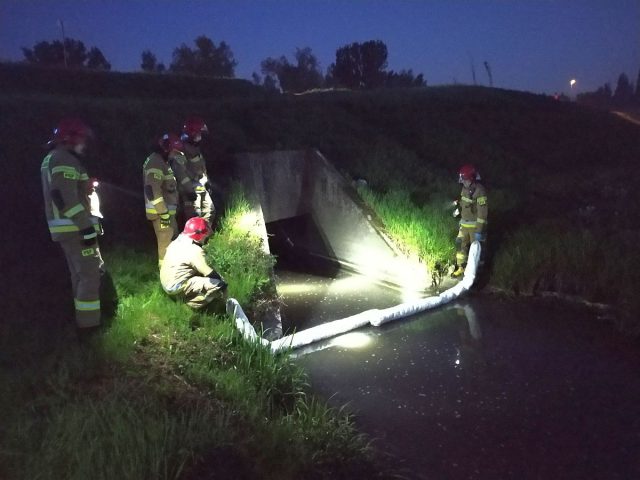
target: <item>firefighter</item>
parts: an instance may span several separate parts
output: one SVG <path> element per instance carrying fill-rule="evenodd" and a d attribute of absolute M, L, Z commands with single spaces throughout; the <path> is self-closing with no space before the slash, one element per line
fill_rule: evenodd
<path fill-rule="evenodd" d="M 224 297 L 227 285 L 222 276 L 209 266 L 206 261 L 203 246 L 212 232 L 208 223 L 202 217 L 193 217 L 187 221 L 182 233 L 168 246 L 160 272 L 160 278 L 163 289 L 171 296 L 184 299 L 189 306 L 194 309 L 201 309 L 215 299 Z"/>
<path fill-rule="evenodd" d="M 185 120 L 181 138 L 184 144 L 184 151 L 187 162 L 187 169 L 193 184 L 193 190 L 196 195 L 196 199 L 194 203 L 195 213 L 206 220 L 210 226 L 215 214 L 215 208 L 210 193 L 211 187 L 208 178 L 206 164 L 200 146 L 204 136 L 208 135 L 209 131 L 207 125 L 201 117 L 195 116 L 191 116 Z"/>
<path fill-rule="evenodd" d="M 461 167 L 459 171 L 459 181 L 462 185 L 462 191 L 458 202 L 460 215 L 459 231 L 456 240 L 456 268 L 452 274 L 452 278 L 460 278 L 464 273 L 467 260 L 469 245 L 476 240 L 484 243 L 488 211 L 487 194 L 484 186 L 479 183 L 480 176 L 476 169 L 473 165 L 467 164 Z"/>
<path fill-rule="evenodd" d="M 98 244 L 99 221 L 97 217 L 91 214 L 89 176 L 81 161 L 86 149 L 87 143 L 92 136 L 91 129 L 81 120 L 73 118 L 62 119 L 54 130 L 52 139 L 48 143 L 49 151 L 41 164 L 41 180 L 47 221 L 52 240 L 60 245 L 65 255 L 70 273 L 74 298 L 76 324 L 79 335 L 96 330 L 101 322 L 100 283 L 104 267 Z"/>
<path fill-rule="evenodd" d="M 181 153 L 183 146 L 179 137 L 172 133 L 167 133 L 160 138 L 156 147 L 146 160 L 143 166 L 144 193 L 147 219 L 151 221 L 157 239 L 158 263 L 161 268 L 166 249 L 178 233 L 177 223 L 175 218 L 178 201 L 178 195 L 176 179 L 168 162 L 169 157 L 173 152 L 177 155 Z"/>

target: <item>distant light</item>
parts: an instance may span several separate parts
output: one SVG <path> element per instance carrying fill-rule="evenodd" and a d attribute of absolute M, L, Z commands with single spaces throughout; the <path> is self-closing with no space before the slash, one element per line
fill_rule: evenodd
<path fill-rule="evenodd" d="M 569 81 L 570 87 L 573 87 L 574 85 L 575 83 L 576 85 L 577 81 L 576 79 L 572 79 Z"/>

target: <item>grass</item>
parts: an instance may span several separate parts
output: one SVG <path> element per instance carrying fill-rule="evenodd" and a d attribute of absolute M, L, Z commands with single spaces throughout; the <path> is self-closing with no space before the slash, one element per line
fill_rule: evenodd
<path fill-rule="evenodd" d="M 381 218 L 390 237 L 403 247 L 406 253 L 419 257 L 427 266 L 432 275 L 435 286 L 439 285 L 443 275 L 454 260 L 454 245 L 451 239 L 456 235 L 457 225 L 451 214 L 454 208 L 447 209 L 447 202 L 442 199 L 419 207 L 411 200 L 407 191 L 397 190 L 392 190 L 385 193 L 377 193 L 366 187 L 360 187 L 359 193 L 363 199 Z"/>
<path fill-rule="evenodd" d="M 18 322 L 10 333 L 15 340 L 2 353 L 0 408 L 4 416 L 0 426 L 0 477 L 10 479 L 193 479 L 216 472 L 216 478 L 348 478 L 347 472 L 363 471 L 374 477 L 386 468 L 377 462 L 366 439 L 355 430 L 352 419 L 344 412 L 333 409 L 310 395 L 306 373 L 286 354 L 274 355 L 264 346 L 244 342 L 227 316 L 209 312 L 195 312 L 165 295 L 159 286 L 154 253 L 123 249 L 105 252 L 105 260 L 115 281 L 119 307 L 112 323 L 93 342 L 77 345 L 71 327 L 62 327 L 49 341 L 45 352 L 40 344 L 36 355 L 25 355 Z M 210 255 L 225 258 L 223 273 L 234 279 L 233 272 L 264 256 L 258 243 L 247 240 L 246 231 L 231 226 L 247 205 L 237 191 Z M 267 274 L 272 260 L 264 259 L 251 287 L 242 286 L 242 293 L 251 298 L 270 281 Z"/>

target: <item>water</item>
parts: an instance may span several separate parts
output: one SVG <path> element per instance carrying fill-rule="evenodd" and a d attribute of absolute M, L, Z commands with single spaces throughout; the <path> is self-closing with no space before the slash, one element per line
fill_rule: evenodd
<path fill-rule="evenodd" d="M 538 302 L 507 301 L 475 294 L 447 307 L 433 310 L 377 328 L 366 328 L 307 347 L 297 359 L 308 370 L 314 392 L 338 407 L 347 403 L 360 429 L 376 439 L 374 445 L 382 452 L 391 455 L 408 479 L 640 479 L 640 357 L 637 346 L 617 336 L 610 325 L 599 323 L 591 312 Z M 332 321 L 353 309 L 365 309 L 397 299 L 397 292 L 379 296 L 379 287 L 361 287 L 341 294 L 332 279 L 309 276 L 306 280 L 322 293 L 310 299 L 290 289 L 285 295 L 285 316 L 302 324 L 314 325 L 314 317 Z M 281 283 L 305 284 L 305 275 L 280 271 Z"/>

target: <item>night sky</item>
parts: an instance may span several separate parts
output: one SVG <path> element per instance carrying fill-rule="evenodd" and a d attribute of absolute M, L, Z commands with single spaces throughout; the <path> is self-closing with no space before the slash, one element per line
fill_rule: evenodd
<path fill-rule="evenodd" d="M 260 72 L 260 63 L 264 58 L 285 56 L 293 63 L 295 48 L 310 47 L 324 69 L 335 60 L 335 49 L 350 43 L 381 39 L 388 47 L 388 70 L 412 69 L 414 74 L 423 73 L 429 85 L 460 83 L 472 84 L 472 63 L 475 67 L 477 84 L 489 85 L 483 61 L 490 63 L 495 86 L 538 93 L 564 92 L 568 94 L 594 90 L 608 81 L 614 89 L 620 73 L 625 73 L 635 85 L 640 67 L 640 0 L 470 0 L 466 1 L 450 0 L 270 0 L 186 1 L 116 0 L 106 1 L 0 0 L 0 60 L 19 60 L 23 58 L 21 47 L 31 47 L 39 41 L 61 39 L 58 19 L 63 20 L 67 37 L 83 41 L 86 47 L 98 46 L 115 71 L 139 71 L 142 51 L 149 48 L 167 67 L 171 62 L 173 50 L 184 43 L 193 48 L 196 36 L 206 35 L 217 44 L 223 40 L 229 44 L 237 61 L 236 76 L 250 79 L 252 72 Z M 571 78 L 578 79 L 572 91 L 568 85 Z"/>

